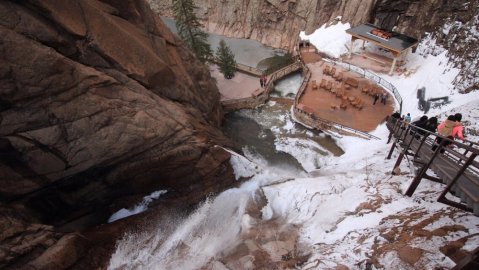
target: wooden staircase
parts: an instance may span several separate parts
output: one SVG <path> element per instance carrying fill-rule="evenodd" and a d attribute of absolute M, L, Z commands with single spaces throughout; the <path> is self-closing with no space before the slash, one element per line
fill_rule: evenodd
<path fill-rule="evenodd" d="M 394 167 L 398 167 L 405 156 L 410 156 L 415 169 L 415 177 L 405 194 L 411 196 L 423 178 L 444 184 L 445 188 L 439 197 L 438 201 L 464 210 L 473 212 L 475 216 L 479 216 L 479 162 L 475 159 L 479 153 L 479 144 L 467 140 L 467 144 L 455 141 L 452 141 L 453 148 L 444 147 L 444 143 L 450 140 L 437 134 L 414 126 L 391 117 L 386 124 L 390 132 L 388 143 L 394 138 L 393 144 L 387 158 L 391 158 L 392 153 L 396 147 L 400 149 L 400 154 Z M 443 138 L 442 143 L 433 151 L 432 147 L 437 137 Z M 460 202 L 449 200 L 446 196 L 447 192 L 459 198 Z M 428 170 L 431 170 L 435 175 L 428 174 Z"/>

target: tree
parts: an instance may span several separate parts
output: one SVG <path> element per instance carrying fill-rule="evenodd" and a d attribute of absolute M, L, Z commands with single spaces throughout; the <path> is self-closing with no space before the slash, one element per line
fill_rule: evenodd
<path fill-rule="evenodd" d="M 227 80 L 233 78 L 236 70 L 236 63 L 234 57 L 234 55 L 229 47 L 228 47 L 223 39 L 220 40 L 219 47 L 218 47 L 216 52 L 216 56 L 218 63 L 220 71 L 224 76 Z"/>
<path fill-rule="evenodd" d="M 208 34 L 201 30 L 202 25 L 194 12 L 197 7 L 194 4 L 192 0 L 172 0 L 173 6 L 172 6 L 175 17 L 176 25 L 180 37 L 185 43 L 193 52 L 200 61 L 205 62 L 213 57 L 213 53 L 210 46 L 208 42 L 207 43 Z"/>

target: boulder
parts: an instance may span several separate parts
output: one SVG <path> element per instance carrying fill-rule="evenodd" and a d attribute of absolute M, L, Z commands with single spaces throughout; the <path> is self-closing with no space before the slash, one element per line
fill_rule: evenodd
<path fill-rule="evenodd" d="M 140 198 L 156 190 L 166 189 L 169 198 L 191 205 L 234 184 L 234 175 L 229 162 L 229 153 L 216 145 L 231 147 L 231 143 L 218 128 L 222 117 L 219 92 L 207 66 L 197 60 L 178 38 L 171 33 L 143 0 L 68 0 L 62 1 L 47 0 L 43 1 L 0 1 L 0 133 L 0 201 L 3 207 L 15 209 L 26 219 L 14 223 L 11 218 L 0 217 L 0 224 L 6 228 L 4 234 L 28 237 L 31 246 L 24 245 L 24 241 L 9 242 L 0 257 L 0 264 L 10 267 L 32 267 L 36 265 L 41 269 L 68 269 L 82 254 L 82 241 L 76 236 L 64 233 L 91 228 L 106 221 L 116 205 L 126 196 Z M 40 230 L 30 233 L 34 224 L 43 224 Z"/>

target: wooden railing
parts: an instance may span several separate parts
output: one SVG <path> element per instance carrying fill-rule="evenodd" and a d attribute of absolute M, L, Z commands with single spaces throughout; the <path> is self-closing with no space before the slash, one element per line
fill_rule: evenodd
<path fill-rule="evenodd" d="M 412 196 L 423 178 L 447 185 L 438 198 L 438 201 L 467 211 L 470 211 L 479 216 L 479 162 L 475 159 L 479 154 L 479 144 L 468 140 L 463 143 L 446 138 L 437 134 L 412 125 L 395 118 L 389 118 L 387 124 L 390 131 L 388 143 L 395 137 L 387 158 L 390 159 L 396 146 L 401 150 L 392 172 L 396 171 L 404 157 L 411 157 L 415 170 L 416 175 L 405 194 L 408 196 Z M 448 192 L 460 198 L 461 202 L 453 201 L 445 197 Z M 438 177 L 433 176 L 426 173 L 430 168 Z"/>
<path fill-rule="evenodd" d="M 271 74 L 267 82 L 266 88 L 265 88 L 268 95 L 274 90 L 274 86 L 275 82 L 290 74 L 299 70 L 303 68 L 303 67 L 300 62 L 295 61 L 295 62 L 276 71 Z"/>
<path fill-rule="evenodd" d="M 259 77 L 263 75 L 264 71 L 256 68 L 241 64 L 237 63 L 236 65 L 236 69 L 242 72 L 255 76 Z"/>
<path fill-rule="evenodd" d="M 259 95 L 244 98 L 227 100 L 220 101 L 226 111 L 231 111 L 246 108 L 253 108 L 266 102 L 269 98 L 270 93 L 274 90 L 274 86 L 275 82 L 290 74 L 299 70 L 304 67 L 299 62 L 295 62 L 274 72 L 270 75 L 266 85 L 263 91 Z M 258 69 L 256 69 L 242 65 L 244 69 L 248 68 L 253 71 Z"/>

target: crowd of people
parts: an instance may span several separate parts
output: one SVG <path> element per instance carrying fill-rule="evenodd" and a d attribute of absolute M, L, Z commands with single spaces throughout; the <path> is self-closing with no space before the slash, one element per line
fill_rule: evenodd
<path fill-rule="evenodd" d="M 432 147 L 432 149 L 434 152 L 441 143 L 443 143 L 443 150 L 442 148 L 440 153 L 444 153 L 444 147 L 451 147 L 453 142 L 456 138 L 464 141 L 465 139 L 463 132 L 462 117 L 462 113 L 457 113 L 453 115 L 449 115 L 445 120 L 439 123 L 437 117 L 429 117 L 425 115 L 418 120 L 411 123 L 411 116 L 410 113 L 402 116 L 397 112 L 392 115 L 392 117 L 400 120 L 407 124 L 412 123 L 410 124 L 416 127 L 418 127 L 421 129 L 416 129 L 412 128 L 411 131 L 412 132 L 416 131 L 416 134 L 420 135 L 427 136 L 426 131 L 442 135 L 437 137 Z M 450 140 L 445 140 L 444 143 L 442 136 L 447 138 Z"/>
<path fill-rule="evenodd" d="M 379 101 L 385 105 L 386 105 L 386 103 L 388 95 L 384 92 L 380 95 L 379 93 L 376 93 L 374 96 L 374 98 L 373 104 L 374 106 L 380 97 L 381 101 Z"/>

